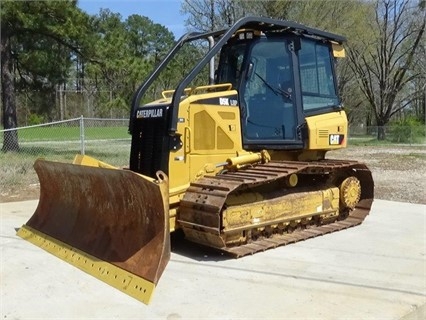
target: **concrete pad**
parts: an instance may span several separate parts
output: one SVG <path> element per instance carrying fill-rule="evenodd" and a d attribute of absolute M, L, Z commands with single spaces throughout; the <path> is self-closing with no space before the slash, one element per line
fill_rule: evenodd
<path fill-rule="evenodd" d="M 171 259 L 159 283 L 151 303 L 148 307 L 16 236 L 14 231 L 27 221 L 36 208 L 37 201 L 31 201 L 0 204 L 1 222 L 1 319 L 28 319 L 32 318 L 49 319 L 76 318 L 107 319 L 246 319 L 250 318 L 277 319 L 426 319 L 426 205 L 421 205 L 375 200 L 371 213 L 361 226 L 235 260 L 183 241 L 175 243 Z"/>

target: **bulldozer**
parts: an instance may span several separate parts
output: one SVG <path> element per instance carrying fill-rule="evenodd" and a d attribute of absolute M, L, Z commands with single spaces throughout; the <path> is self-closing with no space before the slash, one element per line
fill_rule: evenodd
<path fill-rule="evenodd" d="M 365 164 L 355 161 L 326 159 L 326 152 L 346 147 L 348 138 L 348 120 L 338 93 L 336 61 L 345 56 L 345 37 L 293 22 L 262 17 L 244 17 L 226 29 L 202 33 L 188 33 L 181 37 L 135 93 L 130 110 L 129 132 L 131 136 L 129 167 L 119 168 L 85 155 L 77 155 L 71 164 L 38 159 L 34 165 L 40 181 L 40 198 L 36 212 L 16 233 L 21 237 L 135 298 L 147 304 L 171 256 L 170 234 L 179 230 L 190 241 L 236 258 L 359 225 L 369 213 L 374 197 L 374 185 L 371 172 Z M 156 101 L 144 103 L 150 87 L 183 47 L 199 40 L 206 40 L 210 47 L 173 89 L 163 91 Z M 209 78 L 205 85 L 191 87 L 192 80 L 210 65 Z"/>

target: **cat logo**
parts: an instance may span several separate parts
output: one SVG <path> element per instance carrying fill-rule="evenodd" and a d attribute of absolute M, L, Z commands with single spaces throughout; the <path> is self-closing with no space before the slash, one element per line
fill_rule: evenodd
<path fill-rule="evenodd" d="M 344 139 L 344 135 L 338 134 L 330 134 L 329 137 L 329 145 L 339 145 L 343 143 Z"/>

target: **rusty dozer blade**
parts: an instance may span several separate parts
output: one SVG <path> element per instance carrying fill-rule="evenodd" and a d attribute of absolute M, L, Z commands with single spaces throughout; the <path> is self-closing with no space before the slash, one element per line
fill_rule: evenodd
<path fill-rule="evenodd" d="M 33 164 L 40 180 L 40 197 L 38 207 L 30 220 L 17 231 L 18 235 L 75 266 L 131 296 L 147 304 L 160 277 L 170 258 L 170 240 L 168 210 L 168 184 L 166 174 L 157 172 L 157 180 L 140 175 L 129 170 L 114 169 L 110 166 L 103 165 L 96 167 L 90 165 L 80 165 L 38 160 Z M 81 164 L 85 161 L 76 161 Z"/>

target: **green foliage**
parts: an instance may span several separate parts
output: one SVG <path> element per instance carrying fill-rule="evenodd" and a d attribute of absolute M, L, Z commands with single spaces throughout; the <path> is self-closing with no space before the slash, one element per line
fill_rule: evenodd
<path fill-rule="evenodd" d="M 423 142 L 425 135 L 425 126 L 415 117 L 410 116 L 400 120 L 398 120 L 391 122 L 391 135 L 392 137 L 390 141 L 400 143 L 412 143 Z"/>
<path fill-rule="evenodd" d="M 12 61 L 6 62 L 14 66 L 15 74 L 14 89 L 21 92 L 26 91 L 29 100 L 37 100 L 32 106 L 30 112 L 49 114 L 54 108 L 51 98 L 54 94 L 57 86 L 65 81 L 78 56 L 89 56 L 92 52 L 90 34 L 89 16 L 78 8 L 75 1 L 48 1 L 3 1 L 1 7 L 1 32 L 3 37 L 9 39 Z"/>
<path fill-rule="evenodd" d="M 88 62 L 85 66 L 85 89 L 96 92 L 97 102 L 95 107 L 100 114 L 112 109 L 120 109 L 129 110 L 130 105 L 134 92 L 165 55 L 174 42 L 174 35 L 164 27 L 153 22 L 149 18 L 137 15 L 131 15 L 124 21 L 119 14 L 103 9 L 98 14 L 92 18 L 92 25 L 95 32 L 95 40 L 94 44 L 97 54 L 96 63 Z M 155 92 L 167 89 L 161 85 Z M 149 100 L 155 99 L 152 95 Z"/>
<path fill-rule="evenodd" d="M 74 117 L 84 114 L 91 116 L 109 116 L 114 111 L 127 112 L 134 93 L 164 56 L 175 40 L 173 34 L 163 26 L 144 16 L 132 15 L 125 19 L 119 14 L 103 9 L 96 15 L 90 16 L 77 7 L 77 1 L 66 0 L 60 1 L 49 0 L 45 1 L 2 1 L 0 8 L 1 33 L 3 38 L 10 38 L 13 61 L 11 63 L 16 92 L 24 92 L 28 100 L 23 113 L 43 115 L 45 119 L 54 120 L 64 117 Z M 299 1 L 292 0 L 249 1 L 241 0 L 184 0 L 181 9 L 188 15 L 187 25 L 197 30 L 211 30 L 229 26 L 239 18 L 248 15 L 259 15 L 296 21 L 304 24 L 344 35 L 348 38 L 347 52 L 364 45 L 366 52 L 373 52 L 378 45 L 376 39 L 380 30 L 374 23 L 384 18 L 376 15 L 375 1 L 351 0 L 344 1 L 326 0 Z M 351 122 L 371 124 L 369 119 L 375 116 L 373 110 L 367 110 L 368 103 L 349 63 L 349 58 L 338 62 L 339 86 Z M 143 102 L 151 101 L 158 98 L 162 90 L 174 89 L 202 54 L 206 46 L 198 45 L 185 47 L 150 89 Z M 412 2 L 418 5 L 418 13 L 408 17 L 407 21 L 416 18 L 420 29 L 425 0 Z M 412 60 L 417 62 L 413 70 L 424 71 L 424 54 Z M 191 85 L 206 84 L 208 77 L 206 69 Z M 424 81 L 414 73 L 409 73 L 417 84 L 408 87 L 424 88 Z M 424 108 L 424 100 L 415 104 L 420 113 Z M 58 90 L 64 91 L 62 103 L 59 99 Z M 394 0 L 398 3 L 410 3 L 409 0 Z M 385 90 L 390 93 L 396 90 Z"/>
<path fill-rule="evenodd" d="M 44 117 L 42 115 L 38 115 L 38 114 L 33 113 L 28 116 L 28 125 L 36 125 L 40 124 L 44 122 Z"/>
<path fill-rule="evenodd" d="M 66 77 L 75 54 L 90 54 L 89 38 L 87 38 L 89 23 L 89 16 L 76 7 L 76 1 L 7 1 L 2 4 L 1 18 L 2 22 L 2 35 L 11 37 L 15 61 L 18 71 L 18 86 L 35 90 L 45 87 L 51 87 Z"/>

